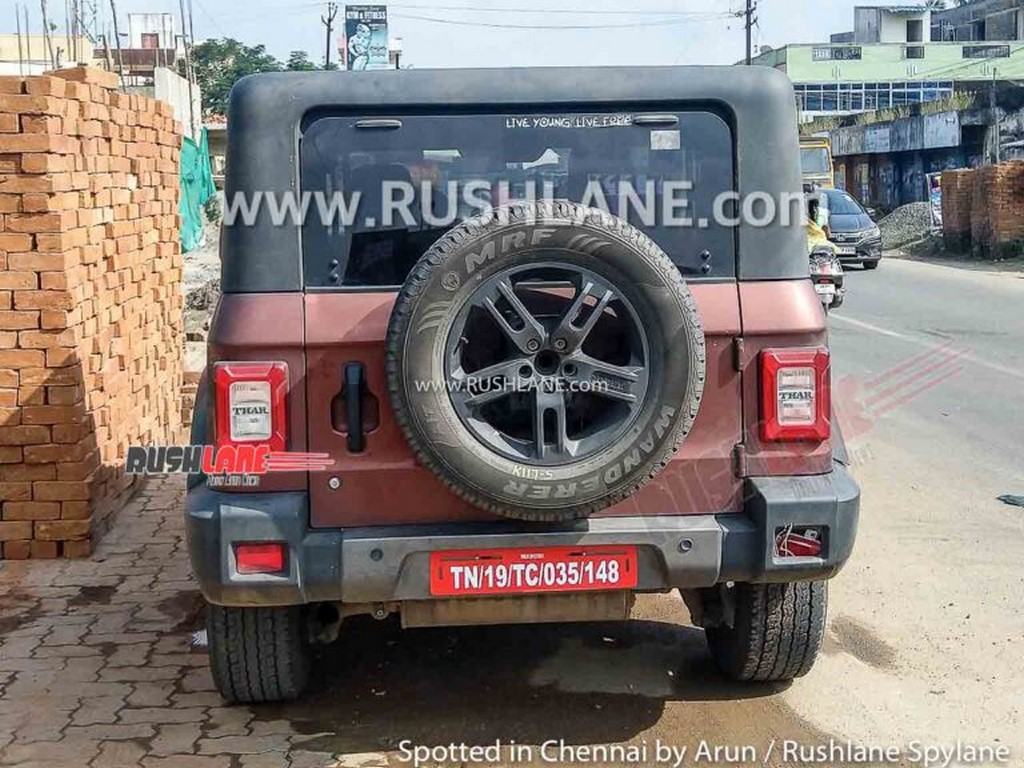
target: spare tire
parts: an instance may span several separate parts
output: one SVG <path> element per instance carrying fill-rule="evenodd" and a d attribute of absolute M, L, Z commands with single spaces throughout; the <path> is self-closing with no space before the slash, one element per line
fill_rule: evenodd
<path fill-rule="evenodd" d="M 629 497 L 664 468 L 693 424 L 701 399 L 705 375 L 705 342 L 695 302 L 674 263 L 651 239 L 629 224 L 609 214 L 564 201 L 519 202 L 461 223 L 435 242 L 414 267 L 396 301 L 390 321 L 386 354 L 389 391 L 395 415 L 416 457 L 458 495 L 485 510 L 508 517 L 534 521 L 556 521 L 585 516 Z"/>

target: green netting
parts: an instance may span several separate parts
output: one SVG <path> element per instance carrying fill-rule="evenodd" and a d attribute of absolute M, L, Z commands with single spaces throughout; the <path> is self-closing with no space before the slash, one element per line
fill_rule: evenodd
<path fill-rule="evenodd" d="M 181 191 L 179 208 L 182 222 L 180 233 L 183 251 L 188 252 L 195 249 L 198 245 L 202 235 L 204 217 L 203 206 L 216 192 L 212 176 L 212 170 L 209 157 L 207 133 L 204 127 L 198 144 L 188 137 L 184 137 L 181 153 L 180 182 Z"/>

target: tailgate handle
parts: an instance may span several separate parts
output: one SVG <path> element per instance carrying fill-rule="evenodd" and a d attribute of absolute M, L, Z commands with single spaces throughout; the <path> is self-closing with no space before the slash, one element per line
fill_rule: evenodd
<path fill-rule="evenodd" d="M 350 453 L 362 453 L 365 448 L 365 435 L 362 404 L 364 385 L 364 369 L 362 364 L 357 362 L 348 362 L 344 370 L 344 380 L 346 419 L 348 427 L 347 446 Z"/>

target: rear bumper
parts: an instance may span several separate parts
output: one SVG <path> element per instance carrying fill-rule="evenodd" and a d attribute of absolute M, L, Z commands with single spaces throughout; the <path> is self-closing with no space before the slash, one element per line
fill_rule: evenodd
<path fill-rule="evenodd" d="M 193 569 L 203 594 L 212 603 L 231 606 L 291 605 L 325 601 L 366 604 L 430 599 L 428 580 L 428 553 L 438 550 L 610 544 L 633 544 L 638 547 L 640 562 L 638 592 L 654 592 L 677 588 L 709 587 L 727 581 L 768 582 L 832 578 L 848 560 L 855 539 L 859 510 L 859 489 L 846 467 L 837 462 L 830 474 L 804 477 L 753 478 L 747 481 L 743 514 L 588 519 L 562 525 L 535 525 L 513 522 L 316 530 L 308 528 L 308 499 L 304 493 L 237 494 L 216 492 L 199 483 L 187 495 L 186 530 Z M 238 574 L 233 565 L 233 542 L 284 541 L 289 549 L 287 573 L 272 576 Z M 774 554 L 774 531 L 789 524 L 824 527 L 826 545 L 821 557 L 779 559 Z"/>

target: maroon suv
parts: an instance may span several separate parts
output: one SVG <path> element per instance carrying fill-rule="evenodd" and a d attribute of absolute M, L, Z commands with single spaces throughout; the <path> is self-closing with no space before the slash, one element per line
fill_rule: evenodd
<path fill-rule="evenodd" d="M 310 644 L 332 641 L 349 615 L 400 616 L 403 627 L 627 619 L 635 594 L 679 590 L 723 674 L 742 680 L 787 680 L 808 672 L 822 641 L 829 579 L 847 560 L 855 538 L 859 499 L 831 413 L 826 320 L 809 278 L 805 234 L 799 215 L 785 217 L 785 202 L 803 207 L 794 95 L 785 76 L 765 68 L 573 69 L 266 74 L 242 79 L 231 96 L 221 300 L 210 333 L 208 366 L 195 411 L 192 443 L 269 454 L 274 472 L 243 477 L 190 475 L 187 526 L 193 569 L 210 605 L 208 627 L 214 678 L 228 701 L 257 702 L 297 697 L 310 679 Z"/>

